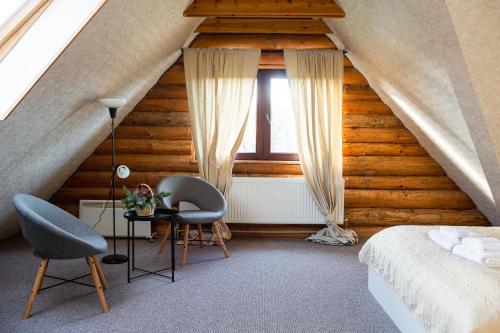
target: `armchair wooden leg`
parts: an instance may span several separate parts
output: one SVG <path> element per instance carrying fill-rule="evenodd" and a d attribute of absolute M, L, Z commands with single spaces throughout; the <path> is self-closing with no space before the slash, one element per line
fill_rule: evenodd
<path fill-rule="evenodd" d="M 99 259 L 94 256 L 93 256 L 95 264 L 99 278 L 102 284 L 104 290 L 108 289 L 109 287 L 108 283 L 103 272 L 102 267 L 100 263 Z"/>
<path fill-rule="evenodd" d="M 198 224 L 197 227 L 198 232 L 199 244 L 200 248 L 204 247 L 203 246 L 203 239 L 202 228 L 201 224 Z"/>
<path fill-rule="evenodd" d="M 187 261 L 188 248 L 189 236 L 189 224 L 185 224 L 184 226 L 183 243 L 183 253 L 181 261 L 181 265 L 184 266 L 186 265 Z"/>
<path fill-rule="evenodd" d="M 170 230 L 171 224 L 169 223 L 166 230 L 164 235 L 160 242 L 158 254 L 161 254 L 164 250 L 166 246 L 169 234 L 170 234 Z"/>
<path fill-rule="evenodd" d="M 23 317 L 25 320 L 29 319 L 32 309 L 33 305 L 42 285 L 43 280 L 47 267 L 49 259 L 42 259 L 39 265 L 39 267 L 30 296 L 28 302 L 27 306 L 24 313 Z"/>
<path fill-rule="evenodd" d="M 218 243 L 219 245 L 222 249 L 226 258 L 229 257 L 229 253 L 224 243 L 224 242 L 220 228 L 218 224 L 219 223 L 213 223 L 213 228 L 216 234 Z"/>
<path fill-rule="evenodd" d="M 109 310 L 108 306 L 106 302 L 104 294 L 103 289 L 98 273 L 96 266 L 95 259 L 93 256 L 86 258 L 92 277 L 97 293 L 102 310 L 106 314 Z"/>

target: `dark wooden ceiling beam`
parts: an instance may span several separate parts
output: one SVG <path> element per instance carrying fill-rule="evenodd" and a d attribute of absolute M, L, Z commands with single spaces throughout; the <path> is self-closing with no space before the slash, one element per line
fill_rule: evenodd
<path fill-rule="evenodd" d="M 294 49 L 336 48 L 335 44 L 325 35 L 311 35 L 289 34 L 224 34 L 200 33 L 189 47 L 196 48 L 243 48 L 247 49 L 252 48 L 264 50 L 281 50 L 289 48 Z"/>
<path fill-rule="evenodd" d="M 320 19 L 301 19 L 251 18 L 207 18 L 198 26 L 195 32 L 216 33 L 272 33 L 295 34 L 319 34 L 332 33 L 331 29 Z"/>
<path fill-rule="evenodd" d="M 190 6 L 184 12 L 184 16 L 191 17 L 271 17 L 306 18 L 323 17 L 328 18 L 338 18 L 345 17 L 345 12 L 336 4 L 334 0 L 194 0 Z"/>

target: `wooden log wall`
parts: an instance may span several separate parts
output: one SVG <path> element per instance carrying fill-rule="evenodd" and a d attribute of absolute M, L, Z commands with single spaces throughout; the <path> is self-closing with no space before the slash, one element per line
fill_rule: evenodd
<path fill-rule="evenodd" d="M 385 227 L 407 224 L 489 225 L 488 221 L 477 209 L 469 197 L 457 187 L 444 171 L 426 152 L 413 136 L 369 86 L 365 79 L 345 57 L 343 138 L 344 174 L 346 181 L 345 206 L 348 225 L 362 236 L 369 236 Z M 183 62 L 180 58 L 161 78 L 117 128 L 116 135 L 117 164 L 127 164 L 132 170 L 131 176 L 124 180 L 118 179 L 117 184 L 131 186 L 143 182 L 154 185 L 168 175 L 197 175 L 197 165 L 193 162 L 192 143 Z M 322 35 L 232 34 L 200 34 L 190 47 L 255 47 L 263 49 L 260 68 L 284 68 L 282 49 L 288 47 L 314 48 L 335 47 L 329 39 Z M 53 196 L 52 201 L 77 215 L 79 199 L 107 199 L 110 175 L 111 142 L 108 137 Z M 287 177 L 301 177 L 300 165 L 294 162 L 247 161 L 235 163 L 234 176 Z M 238 225 L 231 226 L 235 234 L 268 237 L 304 237 L 322 226 L 290 225 Z"/>

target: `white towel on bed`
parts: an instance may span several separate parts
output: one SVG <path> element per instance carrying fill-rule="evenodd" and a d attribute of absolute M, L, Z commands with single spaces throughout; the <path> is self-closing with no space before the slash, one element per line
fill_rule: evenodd
<path fill-rule="evenodd" d="M 462 240 L 461 239 L 467 236 L 471 236 L 471 230 L 467 228 L 459 228 L 455 227 L 441 226 L 439 229 L 440 233 L 442 234 L 454 242 L 458 243 Z"/>
<path fill-rule="evenodd" d="M 500 268 L 500 253 L 494 254 L 487 254 L 476 251 L 463 244 L 459 244 L 454 247 L 452 253 L 456 255 L 466 259 L 488 267 L 495 268 Z"/>
<path fill-rule="evenodd" d="M 500 251 L 500 239 L 492 237 L 465 237 L 461 240 L 463 244 L 479 252 L 491 252 Z"/>
<path fill-rule="evenodd" d="M 456 245 L 460 243 L 459 241 L 456 241 L 442 234 L 439 229 L 432 229 L 428 231 L 428 235 L 431 240 L 448 251 L 451 251 Z"/>

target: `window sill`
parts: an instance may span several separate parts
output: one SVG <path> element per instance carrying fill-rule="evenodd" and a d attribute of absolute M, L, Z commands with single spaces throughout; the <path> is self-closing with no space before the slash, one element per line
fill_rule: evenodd
<path fill-rule="evenodd" d="M 300 161 L 289 161 L 269 160 L 235 160 L 235 164 L 279 164 L 296 165 L 300 165 Z M 197 160 L 193 159 L 189 162 L 192 164 L 197 164 Z"/>

